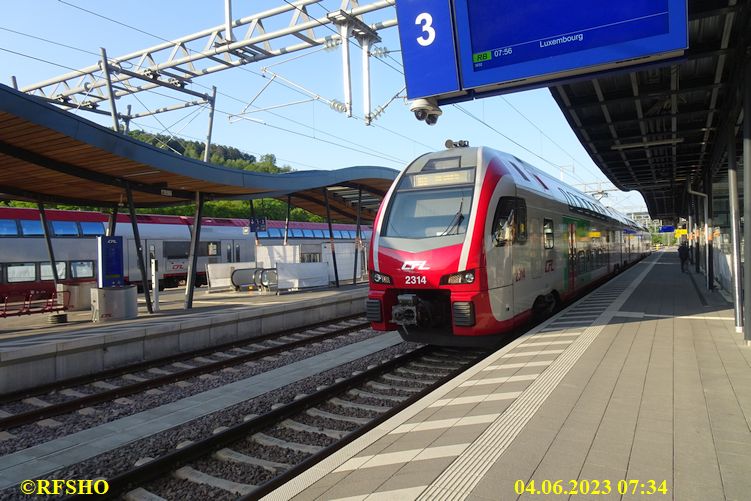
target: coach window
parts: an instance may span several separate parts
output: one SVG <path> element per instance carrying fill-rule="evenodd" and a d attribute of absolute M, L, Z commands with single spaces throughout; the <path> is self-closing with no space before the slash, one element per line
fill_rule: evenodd
<path fill-rule="evenodd" d="M 36 220 L 21 220 L 20 223 L 23 236 L 43 236 L 42 226 L 40 221 Z"/>
<path fill-rule="evenodd" d="M 554 231 L 553 220 L 549 219 L 544 219 L 543 226 L 543 240 L 545 249 L 552 249 L 554 246 Z"/>
<path fill-rule="evenodd" d="M 94 261 L 70 261 L 71 278 L 75 279 L 88 278 L 94 278 Z"/>
<path fill-rule="evenodd" d="M 41 280 L 53 280 L 52 268 L 49 262 L 40 263 L 40 274 Z M 58 279 L 63 280 L 67 278 L 66 271 L 66 262 L 56 262 L 56 264 Z"/>
<path fill-rule="evenodd" d="M 75 222 L 69 221 L 52 221 L 51 223 L 53 235 L 57 237 L 78 237 L 78 228 Z"/>
<path fill-rule="evenodd" d="M 104 225 L 100 222 L 80 222 L 79 224 L 80 226 L 82 236 L 104 236 L 105 234 Z"/>
<path fill-rule="evenodd" d="M 303 229 L 303 236 L 306 238 L 314 238 L 313 230 L 309 229 Z"/>
<path fill-rule="evenodd" d="M 6 219 L 0 219 L 0 237 L 5 236 L 18 236 L 18 229 L 17 225 L 16 220 Z"/>
<path fill-rule="evenodd" d="M 7 283 L 31 282 L 36 280 L 36 263 L 10 263 L 6 265 L 7 273 Z"/>
<path fill-rule="evenodd" d="M 182 241 L 163 241 L 163 254 L 165 258 L 170 259 L 184 259 L 188 258 L 189 254 L 190 246 L 190 242 Z"/>

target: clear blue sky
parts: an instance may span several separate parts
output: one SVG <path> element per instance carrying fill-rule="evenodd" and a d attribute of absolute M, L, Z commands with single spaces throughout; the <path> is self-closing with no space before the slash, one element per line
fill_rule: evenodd
<path fill-rule="evenodd" d="M 264 66 L 290 82 L 328 100 L 343 100 L 340 49 L 328 50 L 313 49 L 198 78 L 191 88 L 202 93 L 214 84 L 218 87 L 217 112 L 214 123 L 213 142 L 230 145 L 255 155 L 276 154 L 278 164 L 300 170 L 338 168 L 356 165 L 380 165 L 399 169 L 416 156 L 426 151 L 441 149 L 446 139 L 468 139 L 472 145 L 486 145 L 512 153 L 558 177 L 564 165 L 563 180 L 574 185 L 607 181 L 575 137 L 546 88 L 445 107 L 437 126 L 430 127 L 415 119 L 402 96 L 393 101 L 371 127 L 363 122 L 360 49 L 350 44 L 353 75 L 353 119 L 331 110 L 328 105 L 274 82 L 261 92 L 269 81 L 261 75 Z M 35 0 L 31 2 L 4 2 L 0 28 L 0 82 L 8 84 L 14 74 L 21 88 L 96 63 L 102 46 L 112 58 L 224 23 L 224 0 L 185 1 L 171 0 L 112 2 L 73 0 Z M 404 87 L 397 28 L 381 31 L 382 43 L 378 45 L 392 52 L 385 60 L 371 58 L 373 107 L 385 104 Z M 200 140 L 205 139 L 208 111 L 195 107 L 133 122 L 131 127 Z M 147 92 L 117 101 L 121 112 L 129 103 L 136 112 L 177 103 L 172 99 Z M 287 4 L 284 0 L 233 0 L 233 15 L 235 19 Z M 645 210 L 641 194 L 634 192 L 612 193 L 603 202 L 623 211 Z M 339 0 L 327 0 L 308 6 L 310 16 L 320 17 L 341 7 Z M 239 114 L 253 98 L 255 107 L 267 108 L 305 100 L 305 102 L 246 115 L 253 120 L 229 119 L 230 115 Z M 396 17 L 393 7 L 364 19 L 370 23 Z M 266 26 L 268 32 L 289 22 L 289 14 Z M 109 126 L 110 121 L 80 110 L 78 114 Z M 317 36 L 332 34 L 325 28 L 317 28 Z"/>

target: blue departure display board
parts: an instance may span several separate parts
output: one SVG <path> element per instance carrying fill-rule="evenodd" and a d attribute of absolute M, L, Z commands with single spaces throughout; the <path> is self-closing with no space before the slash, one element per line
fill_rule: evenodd
<path fill-rule="evenodd" d="M 686 0 L 634 0 L 611 2 L 599 0 L 527 0 L 522 2 L 491 0 L 455 0 L 456 30 L 462 88 L 467 89 L 500 84 L 526 79 L 551 79 L 595 70 L 619 63 L 657 56 L 669 57 L 680 54 L 687 46 Z"/>
<path fill-rule="evenodd" d="M 510 88 L 547 85 L 580 75 L 680 56 L 688 45 L 686 0 L 625 0 L 610 2 L 594 0 L 397 0 L 396 5 L 408 98 L 436 97 L 439 103 L 470 99 L 483 93 L 504 92 Z"/>

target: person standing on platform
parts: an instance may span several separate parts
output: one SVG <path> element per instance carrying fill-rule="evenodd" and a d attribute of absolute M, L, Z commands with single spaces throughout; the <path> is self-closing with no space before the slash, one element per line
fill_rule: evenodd
<path fill-rule="evenodd" d="M 681 264 L 681 271 L 686 273 L 686 267 L 689 256 L 689 250 L 686 242 L 684 240 L 678 248 L 678 252 Z"/>

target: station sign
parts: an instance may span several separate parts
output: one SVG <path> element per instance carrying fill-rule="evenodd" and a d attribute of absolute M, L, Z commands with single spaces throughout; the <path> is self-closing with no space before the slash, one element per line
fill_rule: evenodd
<path fill-rule="evenodd" d="M 541 86 L 563 82 L 577 76 L 680 56 L 688 45 L 686 0 L 630 0 L 626 2 L 603 2 L 599 0 L 526 0 L 522 2 L 490 0 L 400 0 L 396 4 L 408 97 L 412 99 L 430 97 L 454 102 L 473 98 L 477 93 L 506 91 L 513 88 Z"/>
<path fill-rule="evenodd" d="M 665 226 L 661 226 L 659 230 L 659 233 L 672 233 L 675 231 L 675 227 L 671 225 L 663 225 Z"/>
<path fill-rule="evenodd" d="M 123 241 L 123 236 L 97 236 L 97 284 L 99 288 L 108 287 L 121 287 L 125 285 L 124 278 Z"/>

